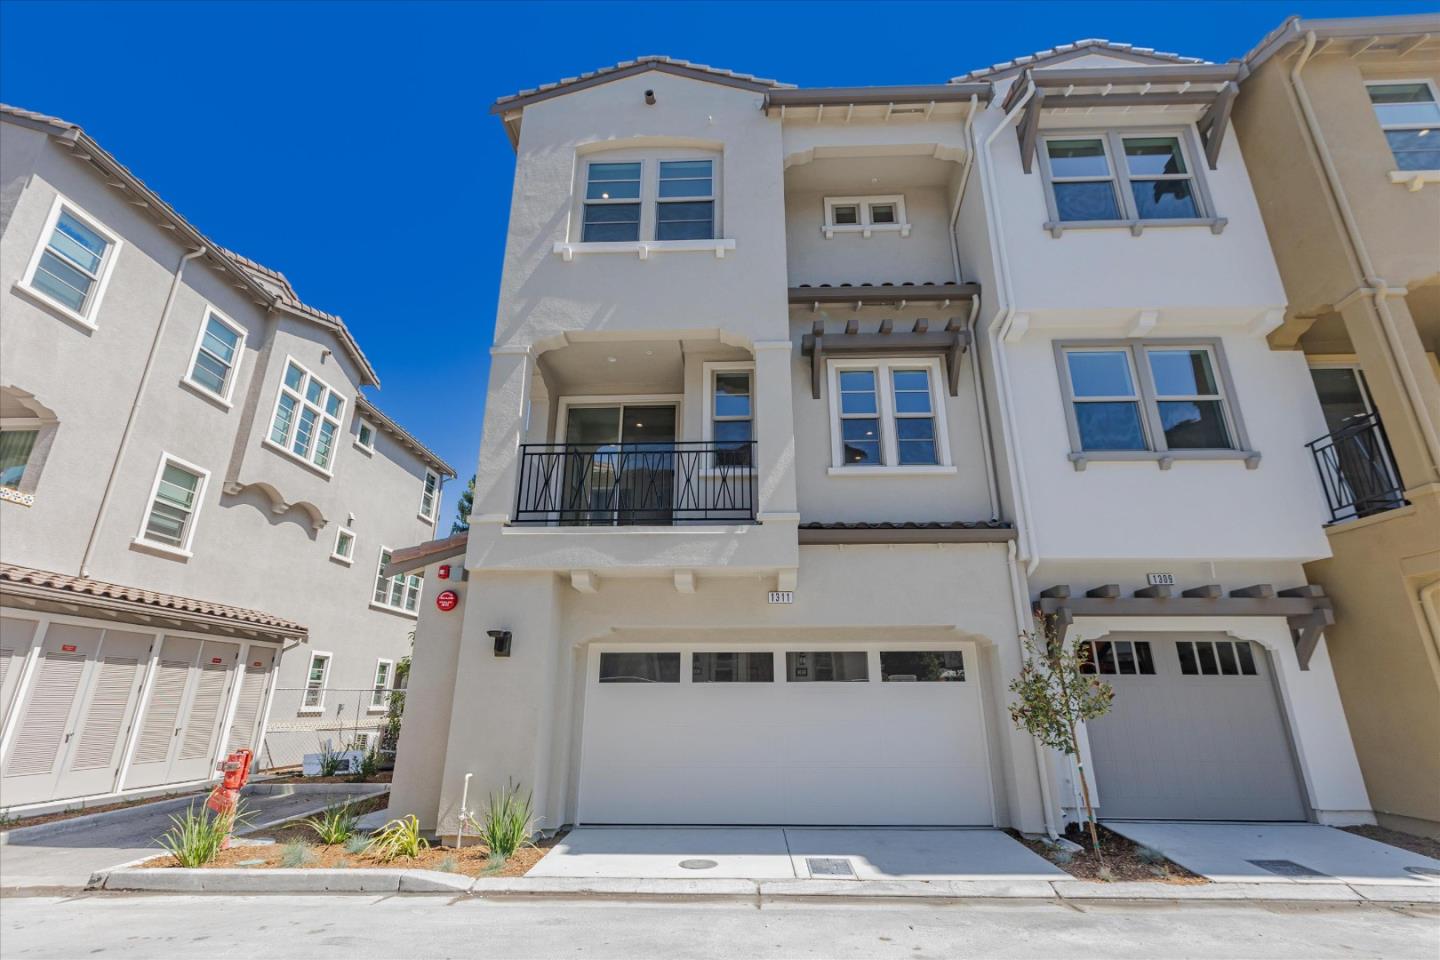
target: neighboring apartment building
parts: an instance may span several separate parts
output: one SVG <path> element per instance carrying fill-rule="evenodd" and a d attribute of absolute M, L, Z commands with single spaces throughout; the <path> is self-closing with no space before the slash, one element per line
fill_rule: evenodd
<path fill-rule="evenodd" d="M 1249 54 L 1235 118 L 1289 301 L 1284 323 L 1269 335 L 1270 345 L 1306 361 L 1326 422 L 1313 439 L 1314 465 L 1330 503 L 1324 530 L 1333 556 L 1306 565 L 1311 578 L 1335 600 L 1337 621 L 1325 634 L 1375 813 L 1386 826 L 1440 837 L 1440 360 L 1440 15 L 1287 22 Z"/>
<path fill-rule="evenodd" d="M 257 747 L 260 766 L 295 763 L 329 739 L 338 747 L 358 729 L 379 729 L 399 658 L 408 655 L 421 583 L 378 578 L 390 549 L 433 534 L 447 465 L 372 405 L 360 390 L 379 385 L 374 370 L 341 320 L 302 303 L 285 277 L 213 244 L 73 124 L 6 106 L 0 109 L 0 492 L 0 752 L 0 804 L 7 810 L 74 798 L 124 794 L 212 778 L 216 759 L 237 747 Z M 259 749 L 268 716 L 272 734 Z"/>
<path fill-rule="evenodd" d="M 1365 822 L 1371 817 L 1321 634 L 1330 604 L 1305 578 L 1303 563 L 1326 556 L 1322 498 L 1303 443 L 1324 425 L 1300 356 L 1269 351 L 1264 335 L 1283 320 L 1285 297 L 1229 118 L 1239 69 L 1090 40 L 936 85 L 806 89 L 653 56 L 504 98 L 495 104 L 518 158 L 470 534 L 399 552 L 391 572 L 428 571 L 392 808 L 451 829 L 469 773 L 472 799 L 515 779 L 532 790 L 542 823 L 961 824 L 1055 831 L 1080 802 L 1070 765 L 1014 730 L 1005 710 L 1035 606 L 1069 623 L 1117 689 L 1116 710 L 1087 731 L 1103 816 Z"/>

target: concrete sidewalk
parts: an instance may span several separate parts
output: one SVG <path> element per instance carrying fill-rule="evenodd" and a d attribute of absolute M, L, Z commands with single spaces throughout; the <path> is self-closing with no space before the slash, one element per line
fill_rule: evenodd
<path fill-rule="evenodd" d="M 83 888 L 92 874 L 162 852 L 154 841 L 171 827 L 171 816 L 185 810 L 191 803 L 204 804 L 204 795 L 169 800 L 4 832 L 0 846 L 0 890 L 11 891 L 21 888 Z M 307 816 L 341 801 L 346 795 L 361 797 L 375 792 L 373 785 L 357 784 L 352 794 L 345 784 L 336 784 L 334 793 L 305 791 L 288 794 L 247 794 L 245 800 L 254 815 L 246 832 L 253 832 L 299 816 Z"/>

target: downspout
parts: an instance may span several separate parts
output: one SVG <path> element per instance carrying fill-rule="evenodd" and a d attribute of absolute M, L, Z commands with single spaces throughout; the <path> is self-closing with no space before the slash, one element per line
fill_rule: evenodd
<path fill-rule="evenodd" d="M 119 468 L 126 452 L 137 416 L 139 406 L 152 371 L 155 359 L 180 288 L 185 267 L 190 261 L 205 254 L 209 248 L 202 246 L 182 256 L 179 261 L 150 346 L 112 465 L 82 558 L 79 569 L 79 577 L 89 577 L 89 566 L 99 531 L 107 514 Z"/>
<path fill-rule="evenodd" d="M 1391 363 L 1397 369 L 1419 426 L 1421 435 L 1430 458 L 1431 482 L 1440 472 L 1440 438 L 1413 371 L 1403 360 L 1404 352 L 1388 302 L 1389 285 L 1375 270 L 1322 132 L 1306 89 L 1300 75 L 1314 51 L 1317 39 L 1314 30 L 1305 34 L 1305 45 L 1290 73 L 1290 80 L 1307 129 L 1326 176 L 1327 185 L 1343 221 L 1347 238 L 1368 289 L 1362 291 L 1372 296 Z"/>

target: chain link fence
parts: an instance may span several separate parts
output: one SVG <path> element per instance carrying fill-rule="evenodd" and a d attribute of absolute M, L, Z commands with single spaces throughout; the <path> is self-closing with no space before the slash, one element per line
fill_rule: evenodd
<path fill-rule="evenodd" d="M 405 700 L 405 690 L 379 690 L 372 688 L 282 688 L 274 690 L 265 737 L 257 763 L 260 770 L 274 770 L 303 767 L 306 755 L 353 750 L 364 752 L 375 750 L 383 767 L 392 766 Z"/>

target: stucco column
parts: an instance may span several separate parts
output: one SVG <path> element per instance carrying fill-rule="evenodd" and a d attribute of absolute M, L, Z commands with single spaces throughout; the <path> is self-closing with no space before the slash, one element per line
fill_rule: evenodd
<path fill-rule="evenodd" d="M 1398 355 L 1393 352 L 1386 338 L 1378 311 L 1371 296 L 1355 296 L 1340 311 L 1354 350 L 1364 371 L 1368 387 L 1383 424 L 1403 483 L 1408 489 L 1440 481 L 1440 468 L 1427 446 L 1424 431 L 1440 423 L 1440 387 L 1418 334 L 1414 320 L 1403 297 L 1390 297 L 1387 301 L 1400 351 Z M 1428 420 L 1413 401 L 1404 379 L 1406 373 L 1417 388 L 1421 407 L 1428 411 Z M 1402 373 L 1401 364 L 1409 368 Z"/>
<path fill-rule="evenodd" d="M 510 516 L 516 491 L 518 442 L 525 433 L 524 427 L 528 409 L 530 381 L 534 371 L 534 356 L 527 347 L 505 348 L 493 348 L 472 516 L 477 517 Z"/>
<path fill-rule="evenodd" d="M 795 436 L 792 388 L 792 342 L 787 339 L 754 342 L 755 364 L 755 436 L 758 442 L 758 511 L 761 517 L 798 514 L 795 462 Z"/>

